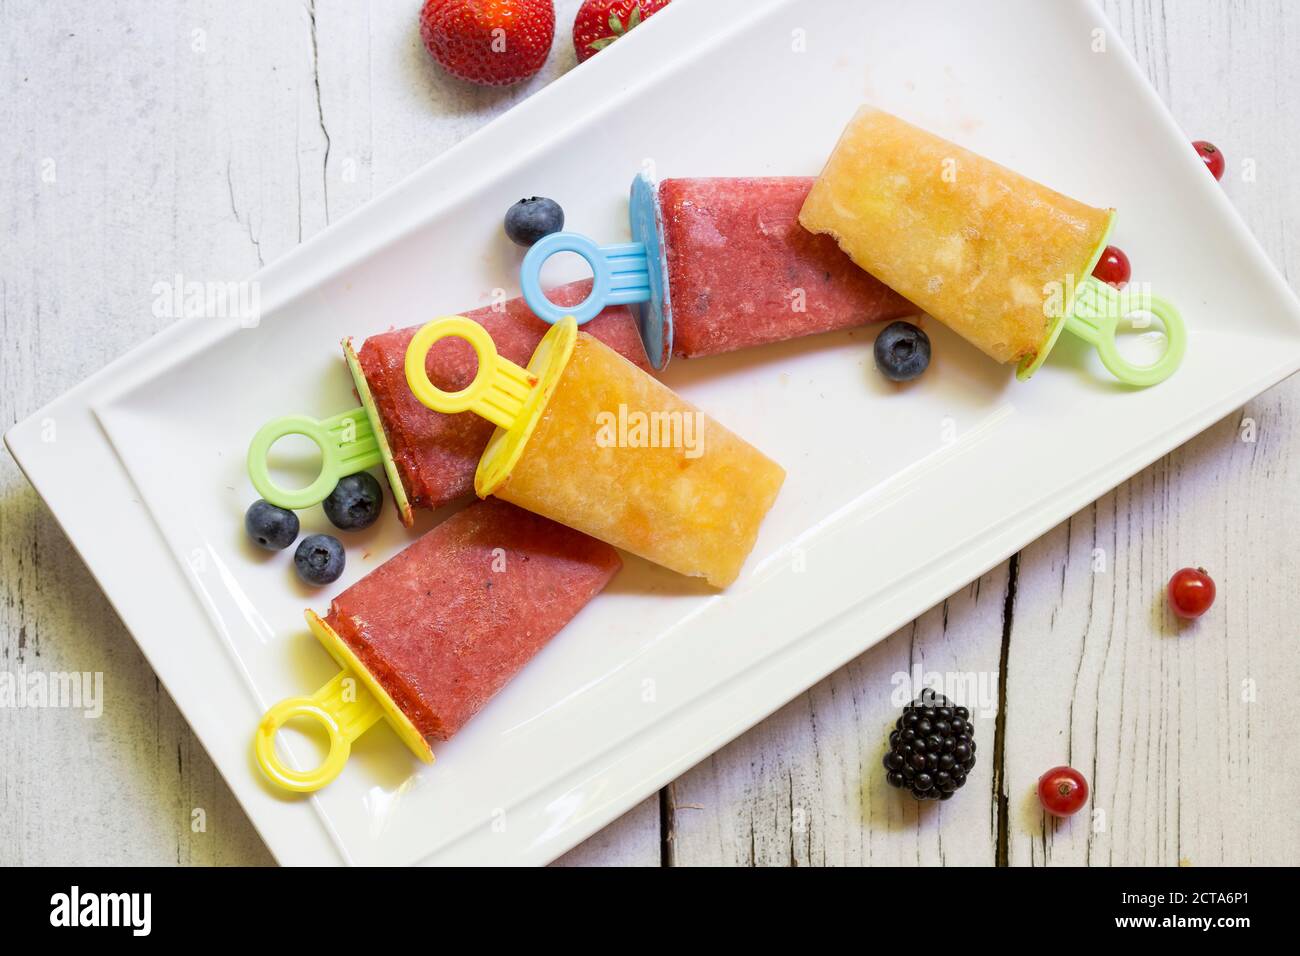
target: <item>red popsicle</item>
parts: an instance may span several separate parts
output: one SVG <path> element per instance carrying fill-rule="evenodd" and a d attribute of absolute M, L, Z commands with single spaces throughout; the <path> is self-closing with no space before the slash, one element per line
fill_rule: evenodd
<path fill-rule="evenodd" d="M 433 762 L 430 741 L 450 738 L 607 584 L 622 564 L 616 550 L 606 544 L 497 499 L 472 503 L 336 597 L 325 619 L 307 611 L 310 628 L 342 669 L 313 695 L 285 699 L 266 711 L 253 740 L 256 759 L 270 781 L 290 791 L 310 792 L 325 786 L 345 767 L 353 741 L 382 719 L 421 760 Z M 276 735 L 287 722 L 308 718 L 323 724 L 331 742 L 323 763 L 303 771 L 284 764 L 276 744 Z"/>
<path fill-rule="evenodd" d="M 479 501 L 458 512 L 334 599 L 325 620 L 427 739 L 449 739 L 607 584 L 622 564 L 616 550 L 600 541 L 499 500 Z"/>
<path fill-rule="evenodd" d="M 673 355 L 684 358 L 706 356 L 916 314 L 919 309 L 857 266 L 831 237 L 808 232 L 798 222 L 799 212 L 815 180 L 811 177 L 666 179 L 659 184 L 658 193 L 673 325 Z"/>

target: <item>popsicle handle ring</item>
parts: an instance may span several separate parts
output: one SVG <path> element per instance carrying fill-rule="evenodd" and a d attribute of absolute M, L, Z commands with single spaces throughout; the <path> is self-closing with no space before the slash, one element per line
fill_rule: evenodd
<path fill-rule="evenodd" d="M 260 767 L 270 780 L 281 787 L 294 792 L 310 792 L 320 789 L 337 777 L 348 760 L 352 743 L 385 715 L 381 704 L 349 671 L 342 671 L 311 697 L 297 697 L 283 700 L 266 712 L 258 726 L 254 742 L 255 756 Z M 302 771 L 288 767 L 282 762 L 275 746 L 275 735 L 290 719 L 310 717 L 324 726 L 329 738 L 329 750 L 323 762 L 313 769 Z"/>
<path fill-rule="evenodd" d="M 418 400 L 427 407 L 443 413 L 473 412 L 503 428 L 509 429 L 521 415 L 526 399 L 538 379 L 529 371 L 500 356 L 490 335 L 480 324 L 461 316 L 448 316 L 429 322 L 413 338 L 406 352 L 405 371 L 408 384 Z M 459 392 L 446 392 L 431 383 L 427 371 L 427 353 L 438 341 L 449 337 L 460 338 L 469 344 L 476 354 L 478 367 L 473 381 Z"/>
<path fill-rule="evenodd" d="M 364 406 L 319 421 L 303 415 L 286 416 L 266 423 L 254 436 L 248 451 L 247 468 L 254 487 L 263 499 L 278 507 L 297 510 L 310 507 L 325 500 L 341 479 L 382 463 L 383 458 L 378 441 Z M 294 434 L 305 436 L 319 447 L 322 458 L 321 472 L 313 482 L 301 489 L 283 489 L 271 479 L 267 458 L 271 447 L 282 438 Z"/>
<path fill-rule="evenodd" d="M 1168 301 L 1148 293 L 1130 293 L 1117 290 L 1090 275 L 1078 289 L 1072 311 L 1066 320 L 1065 329 L 1095 347 L 1104 366 L 1120 381 L 1131 386 L 1145 387 L 1164 381 L 1178 369 L 1186 351 L 1186 329 L 1180 314 Z M 1116 339 L 1119 321 L 1135 312 L 1149 312 L 1161 321 L 1167 342 L 1163 355 L 1154 364 L 1142 366 L 1127 361 L 1120 353 Z"/>
<path fill-rule="evenodd" d="M 580 326 L 594 318 L 608 306 L 642 303 L 651 301 L 651 283 L 645 242 L 634 242 L 600 247 L 588 237 L 572 232 L 558 232 L 546 236 L 533 245 L 525 256 L 521 268 L 521 286 L 524 299 L 532 311 L 545 322 L 553 325 L 571 315 Z M 552 257 L 563 252 L 576 253 L 586 261 L 593 273 L 593 287 L 587 298 L 577 307 L 559 307 L 548 299 L 540 286 L 540 275 L 543 264 Z"/>

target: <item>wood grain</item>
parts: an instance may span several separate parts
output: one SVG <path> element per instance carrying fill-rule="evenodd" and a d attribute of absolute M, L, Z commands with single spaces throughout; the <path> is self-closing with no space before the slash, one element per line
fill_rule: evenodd
<path fill-rule="evenodd" d="M 1277 794 L 1297 783 L 1295 738 L 1284 706 L 1300 675 L 1291 603 L 1300 568 L 1298 381 L 1277 387 L 1065 523 L 815 687 L 559 861 L 563 865 L 775 865 L 1299 862 L 1300 820 L 1275 813 Z M 7 428 L 174 319 L 153 313 L 153 283 L 174 278 L 237 281 L 362 204 L 573 65 L 567 29 L 580 0 L 559 0 L 557 46 L 543 74 L 516 90 L 486 91 L 444 78 L 419 46 L 416 0 L 379 4 L 340 0 L 90 4 L 0 0 L 0 126 L 7 134 L 0 188 L 0 409 Z M 0 459 L 0 671 L 102 671 L 108 705 L 97 721 L 73 711 L 0 709 L 0 863 L 271 863 L 268 853 L 54 521 L 6 455 Z M 1299 5 L 1279 0 L 1107 0 L 1102 7 L 1190 138 L 1215 139 L 1230 159 L 1224 189 L 1292 284 L 1300 274 L 1299 198 L 1291 166 L 1300 148 Z M 979 764 L 960 800 L 918 809 L 885 790 L 879 768 L 897 675 L 915 666 L 983 681 L 990 713 L 978 723 Z M 1067 761 L 1087 772 L 1104 819 L 1045 825 L 1031 798 L 1038 772 Z M 1223 585 L 1214 615 L 1180 629 L 1165 615 L 1160 592 L 1170 570 L 1202 562 Z"/>
<path fill-rule="evenodd" d="M 995 863 L 998 819 L 993 762 L 999 657 L 1010 576 L 1005 565 L 979 579 L 786 706 L 762 724 L 684 775 L 671 789 L 675 833 L 672 862 L 678 865 L 985 865 Z M 971 678 L 987 691 L 979 703 L 987 709 L 976 722 L 977 764 L 960 799 L 925 806 L 902 798 L 885 783 L 881 766 L 887 735 L 903 703 L 912 698 L 913 673 Z"/>

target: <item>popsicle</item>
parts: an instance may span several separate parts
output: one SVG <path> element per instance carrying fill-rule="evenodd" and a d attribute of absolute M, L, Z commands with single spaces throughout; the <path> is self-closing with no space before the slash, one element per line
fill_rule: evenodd
<path fill-rule="evenodd" d="M 604 587 L 622 565 L 617 552 L 607 544 L 497 499 L 470 504 L 336 597 L 324 619 L 307 610 L 308 625 L 343 670 L 314 696 L 287 699 L 269 710 L 257 728 L 254 753 L 268 778 L 285 789 L 303 792 L 319 789 L 337 776 L 347 759 L 352 741 L 383 718 L 420 759 L 432 763 L 430 741 L 448 739 L 462 727 Z M 285 766 L 276 750 L 273 738 L 287 720 L 310 716 L 325 726 L 330 738 L 330 751 L 321 766 L 304 772 Z"/>
<path fill-rule="evenodd" d="M 709 355 L 915 314 L 921 310 L 860 269 L 828 237 L 812 234 L 800 226 L 797 215 L 814 181 L 810 178 L 725 178 L 667 179 L 657 185 L 644 173 L 633 181 L 628 209 L 634 242 L 602 247 L 579 233 L 563 232 L 544 237 L 528 251 L 520 271 L 524 298 L 540 318 L 552 324 L 571 314 L 581 326 L 612 305 L 632 305 L 651 366 L 662 370 L 673 355 L 686 358 Z M 539 276 L 544 262 L 563 251 L 582 255 L 594 273 L 591 297 L 579 305 L 552 302 L 542 290 Z"/>
<path fill-rule="evenodd" d="M 1091 276 L 1111 229 L 1115 210 L 1095 208 L 1063 195 L 881 110 L 865 107 L 854 116 L 804 202 L 798 219 L 807 230 L 833 237 L 854 262 L 960 334 L 999 363 L 1017 362 L 1020 378 L 1029 378 L 1040 366 L 1064 329 L 1095 345 L 1107 370 L 1128 384 L 1151 385 L 1175 372 L 1185 349 L 1185 331 L 1179 314 L 1169 303 L 1142 290 L 1122 294 Z M 1162 357 L 1151 366 L 1134 366 L 1121 356 L 1114 340 L 1118 320 L 1137 311 L 1153 313 L 1163 323 L 1168 345 Z"/>
<path fill-rule="evenodd" d="M 472 491 L 474 469 L 492 431 L 491 424 L 471 416 L 449 416 L 430 411 L 414 399 L 406 385 L 404 367 L 406 348 L 419 326 L 370 337 L 357 354 L 349 339 L 341 344 L 362 406 L 319 421 L 305 414 L 280 417 L 263 425 L 250 444 L 247 465 L 251 481 L 263 499 L 282 508 L 302 509 L 323 501 L 342 477 L 382 464 L 403 525 L 413 524 L 415 508 L 435 509 Z M 465 313 L 489 331 L 507 357 L 524 363 L 549 328 L 534 316 L 521 297 L 493 306 L 487 306 Z M 289 434 L 301 434 L 313 440 L 321 450 L 321 470 L 317 478 L 304 489 L 284 489 L 272 479 L 267 458 L 274 443 Z M 589 324 L 589 332 L 643 367 L 646 361 L 632 315 L 628 308 L 614 305 Z M 473 353 L 461 343 L 451 342 L 428 357 L 430 377 L 452 389 L 463 388 L 473 377 Z M 576 304 L 588 296 L 592 280 L 582 280 L 551 291 L 557 301 Z"/>
<path fill-rule="evenodd" d="M 415 335 L 407 351 L 406 376 L 413 394 L 430 408 L 447 413 L 472 411 L 497 425 L 476 470 L 475 489 L 480 498 L 493 494 L 681 573 L 701 577 L 718 588 L 733 583 L 756 540 L 759 528 L 784 479 L 785 470 L 597 339 L 579 331 L 571 316 L 551 327 L 525 369 L 498 355 L 491 337 L 479 324 L 459 316 L 435 320 Z M 448 336 L 464 338 L 475 350 L 479 369 L 472 384 L 456 394 L 437 389 L 427 375 L 427 353 L 435 343 Z"/>
<path fill-rule="evenodd" d="M 578 311 L 587 331 L 639 365 L 663 368 L 670 353 L 685 358 L 706 356 L 914 314 L 919 309 L 857 267 L 829 237 L 812 234 L 797 224 L 798 215 L 813 178 L 668 179 L 657 185 L 641 175 L 633 186 L 632 210 L 651 208 L 641 221 L 663 253 L 661 287 L 674 293 L 658 310 L 611 293 L 592 294 L 597 279 L 571 283 L 543 294 L 538 283 L 530 295 L 464 313 L 487 328 L 503 355 L 518 363 L 526 362 L 548 327 L 533 312 L 543 312 L 548 323 Z M 403 371 L 405 351 L 418 326 L 371 336 L 357 353 L 347 341 L 343 349 L 364 406 L 320 422 L 303 415 L 267 422 L 250 448 L 249 473 L 261 497 L 281 507 L 304 508 L 323 500 L 341 476 L 382 463 L 402 520 L 409 527 L 415 508 L 436 508 L 471 492 L 476 466 L 493 426 L 473 416 L 448 416 L 424 408 L 409 393 Z M 305 433 L 322 447 L 322 476 L 305 490 L 287 490 L 274 485 L 265 459 L 272 443 L 289 433 Z M 474 372 L 469 350 L 450 346 L 428 357 L 429 377 L 453 389 L 465 386 Z M 539 271 L 555 239 L 550 237 L 525 260 L 525 274 Z M 581 244 L 595 270 L 604 252 L 579 235 L 562 234 Z"/>

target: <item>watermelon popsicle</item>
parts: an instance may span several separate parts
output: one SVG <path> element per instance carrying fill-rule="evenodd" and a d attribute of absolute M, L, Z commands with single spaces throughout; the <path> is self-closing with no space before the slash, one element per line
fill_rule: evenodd
<path fill-rule="evenodd" d="M 571 314 L 581 326 L 611 306 L 632 306 L 651 367 L 662 370 L 671 357 L 702 357 L 918 313 L 920 309 L 859 268 L 829 238 L 806 231 L 797 217 L 814 179 L 797 177 L 668 179 L 656 184 L 645 173 L 634 179 L 629 202 L 632 243 L 601 247 L 580 233 L 563 232 L 544 237 L 528 251 L 520 271 L 524 298 L 538 316 L 552 325 Z M 594 273 L 591 297 L 580 304 L 552 300 L 541 289 L 540 272 L 547 259 L 564 251 L 582 255 Z"/>
<path fill-rule="evenodd" d="M 406 385 L 404 367 L 406 349 L 418 326 L 371 336 L 358 353 L 347 339 L 341 344 L 361 406 L 319 421 L 307 415 L 285 416 L 263 424 L 253 439 L 248 454 L 248 473 L 261 498 L 280 507 L 300 510 L 322 502 L 342 477 L 382 464 L 402 523 L 409 527 L 414 522 L 414 508 L 435 509 L 472 492 L 474 471 L 494 426 L 473 416 L 445 415 L 427 409 L 414 399 Z M 489 331 L 505 356 L 519 362 L 527 361 L 549 327 L 533 315 L 521 297 L 465 313 Z M 321 472 L 305 489 L 282 489 L 271 477 L 268 459 L 273 444 L 289 434 L 306 435 L 321 449 Z M 643 367 L 645 360 L 633 316 L 625 306 L 610 307 L 589 325 L 589 332 Z M 473 352 L 458 342 L 450 342 L 428 357 L 428 374 L 449 389 L 463 388 L 474 376 Z M 590 289 L 590 280 L 559 287 L 551 293 L 560 301 L 575 304 L 585 299 Z"/>
<path fill-rule="evenodd" d="M 494 495 L 555 520 L 683 574 L 702 577 L 718 588 L 734 582 L 784 479 L 785 470 L 600 341 L 579 331 L 571 316 L 551 327 L 524 369 L 497 354 L 490 334 L 471 320 L 456 315 L 433 321 L 411 339 L 405 369 L 410 389 L 423 404 L 445 413 L 473 412 L 497 425 L 477 467 L 474 487 L 480 497 Z M 466 339 L 477 353 L 478 371 L 472 384 L 456 394 L 440 390 L 427 376 L 427 352 L 447 336 Z"/>
<path fill-rule="evenodd" d="M 1017 362 L 1020 378 L 1029 378 L 1041 365 L 1062 331 L 1069 331 L 1095 346 L 1106 368 L 1124 383 L 1143 386 L 1160 382 L 1178 368 L 1185 346 L 1185 331 L 1179 314 L 1169 303 L 1143 291 L 1122 294 L 1091 275 L 1110 233 L 1114 211 L 1085 205 L 880 110 L 865 107 L 851 120 L 803 205 L 799 220 L 807 230 L 833 237 L 854 262 L 940 320 L 998 362 Z M 1136 312 L 1153 313 L 1163 324 L 1168 344 L 1163 356 L 1151 366 L 1132 365 L 1120 355 L 1115 339 L 1118 320 Z"/>
<path fill-rule="evenodd" d="M 383 718 L 425 763 L 434 759 L 428 742 L 451 738 L 609 582 L 622 563 L 611 546 L 498 500 L 470 504 L 337 596 L 324 619 L 308 610 L 309 627 L 344 670 L 313 696 L 282 701 L 266 713 L 257 730 L 255 755 L 270 781 L 297 792 L 314 791 L 331 781 L 345 765 L 352 741 Z M 286 720 L 310 716 L 324 725 L 330 737 L 330 752 L 320 767 L 304 772 L 285 766 L 275 748 L 274 737 Z"/>

